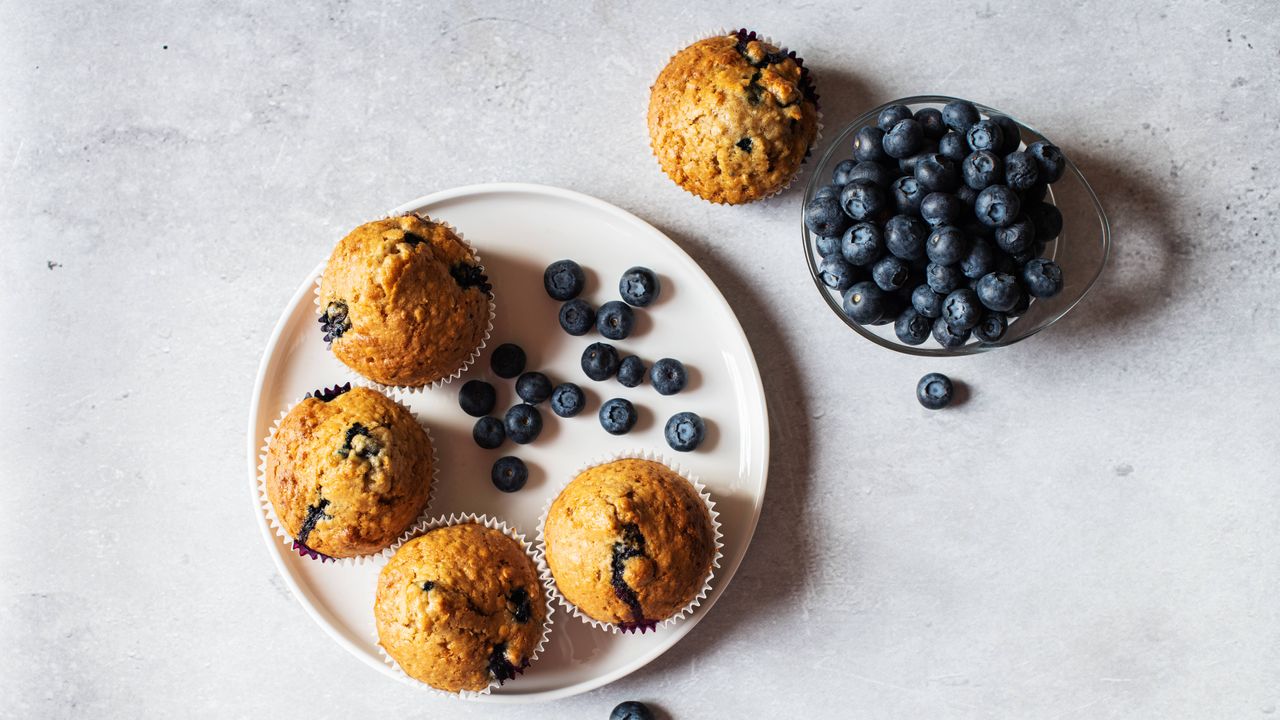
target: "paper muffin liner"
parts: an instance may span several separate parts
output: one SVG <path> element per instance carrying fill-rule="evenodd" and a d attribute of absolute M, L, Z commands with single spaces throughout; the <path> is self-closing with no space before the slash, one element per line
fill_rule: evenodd
<path fill-rule="evenodd" d="M 655 80 L 665 67 L 681 52 L 696 42 L 716 37 L 736 35 L 771 45 L 793 58 L 801 69 L 802 76 L 808 75 L 810 83 L 814 88 L 814 102 L 816 114 L 816 129 L 814 138 L 810 143 L 800 164 L 785 183 L 778 189 L 759 198 L 738 205 L 747 205 L 770 199 L 787 191 L 799 176 L 821 140 L 824 127 L 823 116 L 816 84 L 810 71 L 804 67 L 802 58 L 795 52 L 776 42 L 770 37 L 744 28 L 730 29 L 723 27 L 713 32 L 696 36 L 687 42 L 678 50 L 672 53 L 654 75 Z M 672 180 L 673 184 L 693 197 L 713 205 L 735 206 L 731 203 L 711 200 L 699 195 Z M 651 153 L 659 164 L 659 170 L 666 176 L 653 143 L 652 135 L 646 128 Z M 647 122 L 649 97 L 646 95 L 645 116 Z"/>
<path fill-rule="evenodd" d="M 498 530 L 519 543 L 534 564 L 540 579 L 545 571 L 545 562 L 535 546 L 505 522 L 485 514 L 456 513 L 431 519 L 420 520 L 408 530 L 389 548 L 383 561 L 388 561 L 400 547 L 410 540 L 437 528 L 471 523 Z M 372 636 L 384 663 L 395 669 L 403 680 L 437 695 L 458 698 L 474 698 L 490 694 L 493 689 L 503 684 L 495 678 L 483 691 L 472 691 L 464 690 L 454 693 L 436 688 L 407 674 L 382 646 L 375 623 Z M 552 627 L 552 620 L 555 609 L 551 596 L 548 592 L 544 597 L 546 613 L 541 636 L 531 653 L 525 666 L 516 670 L 517 674 L 523 674 L 537 659 L 546 646 Z"/>
<path fill-rule="evenodd" d="M 366 377 L 344 363 L 341 363 L 348 377 L 357 384 L 379 390 L 386 394 L 415 394 L 423 392 L 427 387 L 435 389 L 452 382 L 465 373 L 480 356 L 490 340 L 496 316 L 496 294 L 492 288 L 488 294 L 488 315 L 484 332 L 479 343 L 453 372 L 428 384 L 416 386 L 396 385 L 385 385 Z M 478 251 L 455 226 L 445 221 L 430 217 L 423 213 L 411 213 L 425 221 L 443 225 L 456 235 L 468 249 L 481 269 L 484 270 L 483 261 Z M 327 257 L 313 288 L 315 310 L 318 320 L 323 317 L 323 308 L 321 304 L 321 284 L 329 261 Z M 332 341 L 326 341 L 326 349 L 331 350 Z M 399 217 L 396 215 L 388 215 L 387 217 Z"/>
<path fill-rule="evenodd" d="M 296 541 L 283 526 L 267 493 L 265 471 L 268 448 L 282 421 L 299 403 L 308 398 L 314 397 L 327 401 L 340 396 L 351 389 L 350 382 L 328 388 L 322 388 L 309 392 L 289 405 L 275 420 L 260 448 L 258 471 L 258 491 L 259 501 L 270 525 L 282 542 L 301 557 L 348 566 L 361 565 L 379 558 L 389 558 L 392 551 L 402 541 L 398 539 L 387 547 L 374 553 L 346 558 L 335 558 L 316 551 Z M 410 413 L 427 435 L 432 449 L 432 475 L 427 500 L 422 510 L 409 527 L 413 527 L 430 517 L 430 509 L 435 497 L 440 473 L 439 455 L 437 442 L 422 417 L 396 398 L 388 395 L 390 400 Z"/>
<path fill-rule="evenodd" d="M 596 628 L 614 633 L 644 632 L 675 624 L 687 617 L 700 605 L 710 591 L 723 554 L 722 534 L 715 504 L 705 486 L 694 474 L 662 453 L 646 449 L 619 452 L 603 456 L 581 466 L 550 495 L 541 512 L 537 528 L 537 546 L 543 574 L 543 581 L 550 597 L 554 597 L 571 615 Z M 706 505 L 712 525 L 714 552 L 710 569 L 698 593 L 676 614 L 652 624 L 608 623 L 592 618 L 563 596 L 559 591 L 546 558 L 545 526 L 551 506 L 567 486 L 582 473 L 591 468 L 623 459 L 637 459 L 661 463 L 689 482 Z"/>

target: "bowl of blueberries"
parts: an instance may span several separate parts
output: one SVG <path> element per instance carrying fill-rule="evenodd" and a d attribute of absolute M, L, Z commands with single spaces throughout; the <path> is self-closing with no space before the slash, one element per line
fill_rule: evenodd
<path fill-rule="evenodd" d="M 849 327 L 876 344 L 914 356 L 963 356 L 1006 346 L 1030 337 L 1063 317 L 1085 297 L 1101 274 L 1110 251 L 1110 228 L 1103 208 L 1079 169 L 1041 133 L 1008 115 L 972 101 L 937 95 L 907 97 L 879 106 L 853 121 L 834 141 L 817 166 L 805 192 L 802 235 L 811 274 L 828 305 Z"/>

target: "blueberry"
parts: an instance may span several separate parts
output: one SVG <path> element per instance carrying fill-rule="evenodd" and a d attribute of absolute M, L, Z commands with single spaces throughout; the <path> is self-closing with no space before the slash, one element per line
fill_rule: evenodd
<path fill-rule="evenodd" d="M 515 386 L 517 395 L 527 403 L 536 405 L 548 399 L 552 391 L 552 385 L 548 377 L 540 372 L 526 372 L 517 379 Z"/>
<path fill-rule="evenodd" d="M 945 105 L 942 110 L 943 120 L 949 128 L 960 133 L 966 133 L 976 123 L 980 121 L 980 113 L 972 103 L 962 100 L 953 100 Z"/>
<path fill-rule="evenodd" d="M 917 154 L 923 146 L 924 140 L 923 132 L 919 124 L 913 119 L 908 118 L 897 122 L 891 129 L 887 131 L 882 144 L 886 154 L 893 158 L 902 159 Z"/>
<path fill-rule="evenodd" d="M 994 249 L 989 242 L 981 238 L 977 238 L 971 242 L 968 254 L 960 261 L 960 267 L 962 272 L 967 278 L 975 280 L 990 272 L 994 269 L 996 260 Z"/>
<path fill-rule="evenodd" d="M 982 306 L 975 292 L 967 287 L 958 289 L 947 295 L 943 303 L 942 319 L 955 330 L 967 330 L 973 327 L 981 317 Z"/>
<path fill-rule="evenodd" d="M 630 431 L 637 422 L 638 416 L 634 405 L 628 400 L 621 398 L 612 398 L 603 403 L 598 415 L 601 426 L 609 433 L 615 435 L 623 435 Z"/>
<path fill-rule="evenodd" d="M 843 235 L 841 243 L 841 253 L 844 259 L 849 263 L 856 266 L 867 266 L 872 264 L 880 258 L 884 251 L 883 234 L 877 225 L 870 223 L 857 223 L 849 228 Z"/>
<path fill-rule="evenodd" d="M 1020 197 L 1024 208 L 1026 208 L 1037 203 L 1045 200 L 1048 192 L 1048 184 L 1041 180 L 1030 188 L 1025 190 L 1020 193 Z"/>
<path fill-rule="evenodd" d="M 933 228 L 950 225 L 958 221 L 965 207 L 962 201 L 954 195 L 946 192 L 932 192 L 925 196 L 920 205 L 920 215 Z"/>
<path fill-rule="evenodd" d="M 1028 190 L 1036 185 L 1039 179 L 1039 168 L 1035 159 L 1029 153 L 1022 151 L 1008 153 L 1004 158 L 1005 182 L 1014 191 L 1023 191 Z"/>
<path fill-rule="evenodd" d="M 936 153 L 937 148 L 931 143 L 926 143 L 913 155 L 898 160 L 898 165 L 899 171 L 903 174 L 914 177 L 917 169 L 920 163 L 931 154 Z"/>
<path fill-rule="evenodd" d="M 854 268 L 840 256 L 832 256 L 823 259 L 819 265 L 819 277 L 822 283 L 831 289 L 842 292 L 855 282 L 857 274 Z"/>
<path fill-rule="evenodd" d="M 988 309 L 1000 312 L 1008 311 L 1016 305 L 1022 293 L 1022 289 L 1014 276 L 1000 272 L 992 272 L 979 279 L 975 288 L 978 299 Z"/>
<path fill-rule="evenodd" d="M 581 267 L 572 260 L 564 259 L 552 263 L 545 269 L 543 279 L 546 292 L 553 300 L 564 301 L 577 297 L 582 291 L 585 284 L 585 274 Z"/>
<path fill-rule="evenodd" d="M 841 251 L 842 236 L 816 236 L 815 246 L 819 256 L 826 257 L 837 254 Z"/>
<path fill-rule="evenodd" d="M 1002 115 L 992 115 L 989 120 L 1000 128 L 1002 141 L 998 151 L 1002 156 L 1018 151 L 1021 144 L 1020 127 L 1012 118 Z"/>
<path fill-rule="evenodd" d="M 934 292 L 926 283 L 915 286 L 910 299 L 912 308 L 922 316 L 931 319 L 939 317 L 942 311 L 942 304 L 945 296 Z"/>
<path fill-rule="evenodd" d="M 971 333 L 970 329 L 957 329 L 948 324 L 942 316 L 933 321 L 932 335 L 935 340 L 945 348 L 954 348 L 962 346 L 968 341 Z"/>
<path fill-rule="evenodd" d="M 1038 298 L 1048 298 L 1057 295 L 1063 289 L 1063 278 L 1061 268 L 1052 260 L 1037 258 L 1028 262 L 1022 272 L 1022 280 L 1029 294 Z"/>
<path fill-rule="evenodd" d="M 927 286 L 936 293 L 946 295 L 961 287 L 965 279 L 960 270 L 955 266 L 930 263 L 926 268 L 925 274 Z"/>
<path fill-rule="evenodd" d="M 945 225 L 933 230 L 927 238 L 925 248 L 926 254 L 931 263 L 942 265 L 956 265 L 966 258 L 970 250 L 970 241 L 961 230 L 953 226 Z"/>
<path fill-rule="evenodd" d="M 924 135 L 926 138 L 937 139 L 943 137 L 947 130 L 947 127 L 939 109 L 931 108 L 923 108 L 915 112 L 914 118 L 920 125 Z"/>
<path fill-rule="evenodd" d="M 982 190 L 979 194 L 975 204 L 975 214 L 981 223 L 993 228 L 1007 226 L 1017 218 L 1020 212 L 1020 201 L 1017 194 L 1004 185 L 993 185 Z"/>
<path fill-rule="evenodd" d="M 1035 246 L 1036 240 L 1034 223 L 1026 215 L 1022 215 L 1009 225 L 995 230 L 994 238 L 997 246 L 1005 252 L 1014 255 L 1026 252 Z"/>
<path fill-rule="evenodd" d="M 938 191 L 947 192 L 954 190 L 960 184 L 960 174 L 955 163 L 940 154 L 935 153 L 924 156 L 915 167 L 915 177 L 918 183 L 929 192 L 934 192 Z"/>
<path fill-rule="evenodd" d="M 910 345 L 918 345 L 924 342 L 930 336 L 932 322 L 913 308 L 909 308 L 899 314 L 895 322 L 894 327 L 897 337 L 904 343 Z"/>
<path fill-rule="evenodd" d="M 1033 205 L 1028 209 L 1027 214 L 1033 222 L 1037 241 L 1046 243 L 1057 238 L 1063 229 L 1063 220 L 1062 215 L 1058 208 L 1051 204 L 1042 202 Z"/>
<path fill-rule="evenodd" d="M 1064 173 L 1066 168 L 1066 161 L 1060 149 L 1046 140 L 1040 140 L 1030 144 L 1027 149 L 1027 153 L 1035 159 L 1039 167 L 1039 175 L 1041 180 L 1046 183 L 1053 183 L 1058 181 Z"/>
<path fill-rule="evenodd" d="M 584 350 L 581 360 L 581 369 L 591 380 L 602 381 L 611 377 L 617 372 L 619 365 L 619 358 L 616 350 L 612 345 L 597 342 L 590 345 Z"/>
<path fill-rule="evenodd" d="M 995 250 L 994 255 L 995 261 L 993 271 L 1013 275 L 1018 274 L 1021 267 L 1026 262 L 1020 263 L 1012 256 L 1001 250 Z"/>
<path fill-rule="evenodd" d="M 938 153 L 950 159 L 956 163 L 961 163 L 966 158 L 970 151 L 964 135 L 953 130 L 950 130 L 939 139 L 939 146 Z"/>
<path fill-rule="evenodd" d="M 999 154 L 1003 141 L 1000 127 L 989 119 L 980 121 L 970 127 L 966 135 L 966 140 L 973 151 L 989 150 Z"/>
<path fill-rule="evenodd" d="M 504 456 L 495 461 L 491 471 L 491 480 L 494 486 L 501 491 L 507 493 L 515 492 L 524 487 L 528 478 L 528 469 L 524 462 L 515 456 Z"/>
<path fill-rule="evenodd" d="M 877 127 L 869 126 L 864 126 L 857 131 L 853 140 L 853 157 L 860 161 L 871 161 L 875 162 L 886 161 L 888 157 L 883 148 L 884 131 Z"/>
<path fill-rule="evenodd" d="M 1022 293 L 1017 304 L 1011 309 L 1003 314 L 1008 318 L 1014 318 L 1020 316 L 1026 312 L 1030 305 L 1031 297 L 1028 293 Z"/>
<path fill-rule="evenodd" d="M 671 448 L 679 452 L 689 452 L 695 450 L 702 442 L 705 436 L 705 423 L 700 416 L 692 412 L 681 412 L 672 416 L 666 423 L 664 430 L 665 439 Z"/>
<path fill-rule="evenodd" d="M 955 192 L 957 199 L 963 203 L 965 208 L 970 211 L 975 207 L 978 191 L 963 183 Z"/>
<path fill-rule="evenodd" d="M 809 230 L 818 235 L 838 235 L 850 224 L 850 220 L 843 210 L 838 196 L 816 196 L 805 206 L 804 215 L 804 222 Z"/>
<path fill-rule="evenodd" d="M 503 378 L 513 378 L 523 372 L 526 364 L 526 355 L 522 348 L 512 343 L 504 343 L 495 348 L 490 359 L 491 368 L 496 375 Z"/>
<path fill-rule="evenodd" d="M 650 269 L 636 265 L 624 272 L 619 281 L 619 294 L 623 301 L 632 306 L 639 307 L 645 307 L 653 303 L 660 296 L 661 285 L 658 276 Z M 838 235 L 838 232 L 818 234 Z"/>
<path fill-rule="evenodd" d="M 598 332 L 606 338 L 613 340 L 621 340 L 627 338 L 633 330 L 635 321 L 634 314 L 630 306 L 624 302 L 615 300 L 607 302 L 601 306 L 596 316 L 596 327 Z"/>
<path fill-rule="evenodd" d="M 939 373 L 930 373 L 923 376 L 919 381 L 917 387 L 917 398 L 921 405 L 927 409 L 934 410 L 941 409 L 949 405 L 953 398 L 954 391 L 952 382 L 946 375 Z"/>
<path fill-rule="evenodd" d="M 849 182 L 861 180 L 871 182 L 882 188 L 888 188 L 897 175 L 883 165 L 875 162 L 865 161 L 859 163 L 849 172 Z"/>
<path fill-rule="evenodd" d="M 908 106 L 900 104 L 896 104 L 885 108 L 879 115 L 877 121 L 877 127 L 882 131 L 887 133 L 900 122 L 904 120 L 913 118 L 913 114 Z"/>
<path fill-rule="evenodd" d="M 514 442 L 520 444 L 527 444 L 533 442 L 538 436 L 542 429 L 542 418 L 540 412 L 531 405 L 522 403 L 512 406 L 506 413 L 503 424 L 507 436 Z"/>
<path fill-rule="evenodd" d="M 458 399 L 461 409 L 466 413 L 474 417 L 481 417 L 492 411 L 496 402 L 496 391 L 492 385 L 482 380 L 473 379 L 465 383 L 460 389 Z"/>
<path fill-rule="evenodd" d="M 478 419 L 473 427 L 473 439 L 478 446 L 484 449 L 494 449 L 500 446 L 505 438 L 505 430 L 502 421 L 494 417 L 486 416 Z"/>
<path fill-rule="evenodd" d="M 843 297 L 843 309 L 846 315 L 859 324 L 871 324 L 880 320 L 885 311 L 886 295 L 874 282 L 864 281 L 855 284 L 846 291 Z"/>
<path fill-rule="evenodd" d="M 550 407 L 556 415 L 566 418 L 573 417 L 581 413 L 585 407 L 586 399 L 585 394 L 579 386 L 573 383 L 564 383 L 555 387 L 550 397 Z"/>
<path fill-rule="evenodd" d="M 655 720 L 655 716 L 651 710 L 641 702 L 635 701 L 625 701 L 614 707 L 609 717 L 609 720 Z"/>
<path fill-rule="evenodd" d="M 1001 339 L 1007 330 L 1007 319 L 1003 312 L 991 311 L 984 314 L 981 320 L 973 329 L 973 336 L 982 342 L 993 343 Z"/>
<path fill-rule="evenodd" d="M 839 193 L 843 186 L 832 183 L 821 187 L 814 193 L 814 198 L 838 198 Z"/>
<path fill-rule="evenodd" d="M 857 161 L 853 159 L 844 159 L 834 169 L 832 175 L 832 184 L 843 186 L 850 182 L 849 174 L 857 164 Z"/>
<path fill-rule="evenodd" d="M 962 226 L 962 230 L 969 236 L 973 238 L 982 238 L 990 240 L 994 235 L 994 228 L 986 225 L 976 220 L 976 196 L 975 199 L 975 211 L 974 220 L 966 223 Z"/>
<path fill-rule="evenodd" d="M 929 228 L 923 221 L 918 218 L 906 215 L 896 215 L 885 224 L 884 235 L 885 245 L 889 252 L 898 257 L 905 260 L 915 260 L 925 256 L 925 243 L 929 234 Z"/>
<path fill-rule="evenodd" d="M 845 213 L 855 220 L 861 221 L 872 218 L 880 213 L 886 207 L 886 198 L 880 187 L 868 180 L 858 180 L 849 183 L 843 189 L 840 196 L 840 203 Z"/>
<path fill-rule="evenodd" d="M 570 335 L 579 336 L 586 334 L 595 325 L 596 317 L 596 312 L 589 303 L 579 297 L 562 304 L 559 313 L 559 322 L 562 328 Z"/>
<path fill-rule="evenodd" d="M 626 387 L 636 387 L 642 384 L 647 369 L 645 363 L 638 357 L 634 355 L 630 355 L 622 359 L 617 374 L 617 378 L 620 383 Z"/>
<path fill-rule="evenodd" d="M 680 361 L 670 358 L 662 358 L 655 362 L 651 368 L 649 374 L 650 382 L 660 395 L 673 395 L 684 389 L 687 383 L 687 372 L 685 367 Z"/>
<path fill-rule="evenodd" d="M 901 214 L 914 214 L 918 211 L 926 193 L 913 176 L 905 176 L 896 179 L 892 184 L 891 188 L 897 212 Z"/>
<path fill-rule="evenodd" d="M 910 268 L 904 261 L 894 256 L 890 255 L 882 258 L 872 267 L 871 274 L 873 280 L 882 290 L 889 291 L 897 290 L 905 285 L 910 274 Z"/>
<path fill-rule="evenodd" d="M 980 150 L 972 153 L 966 157 L 962 164 L 962 172 L 965 184 L 976 191 L 1001 182 L 1004 177 L 1004 171 L 1003 162 L 998 155 L 988 150 Z"/>

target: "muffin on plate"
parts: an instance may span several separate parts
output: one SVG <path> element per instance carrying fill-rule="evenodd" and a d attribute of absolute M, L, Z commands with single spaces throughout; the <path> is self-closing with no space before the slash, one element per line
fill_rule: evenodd
<path fill-rule="evenodd" d="M 648 114 L 651 147 L 665 173 L 682 188 L 711 202 L 732 204 L 748 203 L 784 190 L 796 174 L 817 136 L 819 119 L 817 95 L 807 71 L 794 53 L 759 40 L 754 32 L 742 31 L 701 40 L 675 54 L 652 85 Z"/>
<path fill-rule="evenodd" d="M 558 592 L 580 612 L 597 621 L 628 630 L 653 628 L 660 622 L 680 614 L 698 596 L 710 578 L 716 551 L 714 526 L 707 504 L 690 482 L 659 461 L 629 458 L 598 465 L 582 472 L 562 490 L 549 507 L 542 529 L 546 559 Z"/>
<path fill-rule="evenodd" d="M 379 575 L 374 610 L 380 646 L 407 675 L 446 692 L 480 692 L 514 677 L 530 663 L 542 639 L 548 608 L 535 564 L 520 543 L 500 530 L 469 522 L 435 528 L 401 545 Z"/>
<path fill-rule="evenodd" d="M 372 554 L 389 547 L 425 511 L 430 495 L 433 472 L 433 449 L 428 434 L 409 411 L 376 390 L 358 387 L 334 396 L 328 393 L 302 400 L 287 413 L 268 442 L 264 471 L 266 494 L 282 527 L 294 540 L 294 548 L 338 559 Z"/>
<path fill-rule="evenodd" d="M 339 242 L 329 258 L 320 282 L 318 301 L 322 328 L 337 358 L 356 373 L 386 386 L 420 387 L 449 377 L 472 361 L 488 333 L 491 287 L 482 266 L 469 246 L 447 225 L 410 215 L 374 221 L 358 227 Z"/>

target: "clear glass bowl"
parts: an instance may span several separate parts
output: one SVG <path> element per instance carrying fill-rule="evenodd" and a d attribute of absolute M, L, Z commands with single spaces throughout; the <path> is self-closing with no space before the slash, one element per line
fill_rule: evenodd
<path fill-rule="evenodd" d="M 1067 170 L 1059 181 L 1050 186 L 1046 201 L 1055 204 L 1063 215 L 1063 230 L 1059 237 L 1047 245 L 1044 256 L 1054 259 L 1062 268 L 1064 284 L 1063 292 L 1052 298 L 1034 300 L 1024 314 L 1010 321 L 1006 334 L 996 343 L 972 341 L 958 348 L 944 348 L 931 338 L 919 346 L 908 345 L 898 339 L 891 324 L 861 326 L 845 315 L 842 308 L 842 294 L 825 286 L 818 275 L 821 256 L 817 253 L 816 238 L 801 221 L 802 238 L 810 272 L 817 288 L 833 312 L 857 333 L 880 346 L 911 355 L 934 357 L 968 355 L 1011 345 L 1034 335 L 1063 317 L 1083 299 L 1095 284 L 1106 263 L 1111 243 L 1109 222 L 1096 195 L 1082 174 L 1067 156 Z M 852 139 L 857 130 L 866 125 L 874 125 L 881 111 L 890 105 L 903 104 L 915 111 L 927 107 L 939 108 L 958 98 L 936 95 L 904 97 L 872 109 L 855 120 L 840 133 L 816 166 L 805 191 L 804 205 L 808 204 L 818 190 L 830 182 L 834 168 L 841 161 L 852 156 Z M 1015 117 L 1024 145 L 1048 138 Z M 1008 114 L 974 102 L 983 116 Z"/>

